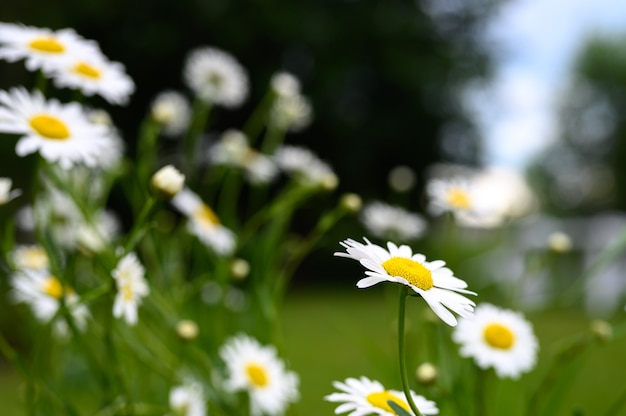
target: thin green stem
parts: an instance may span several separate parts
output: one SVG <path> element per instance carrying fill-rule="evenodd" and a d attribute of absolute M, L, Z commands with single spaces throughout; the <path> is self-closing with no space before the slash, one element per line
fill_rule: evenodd
<path fill-rule="evenodd" d="M 421 416 L 421 413 L 413 400 L 411 392 L 409 387 L 405 359 L 404 330 L 405 332 L 405 317 L 406 299 L 408 296 L 408 288 L 403 285 L 400 289 L 398 316 L 398 348 L 400 372 L 403 390 L 408 404 L 416 416 Z"/>

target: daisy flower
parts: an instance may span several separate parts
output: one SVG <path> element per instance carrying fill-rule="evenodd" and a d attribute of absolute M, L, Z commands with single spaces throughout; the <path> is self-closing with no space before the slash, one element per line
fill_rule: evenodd
<path fill-rule="evenodd" d="M 117 288 L 117 293 L 113 307 L 113 314 L 117 319 L 123 316 L 128 325 L 133 325 L 137 323 L 137 311 L 143 297 L 149 295 L 149 288 L 144 276 L 145 270 L 134 253 L 127 253 L 119 262 L 116 268 L 112 271 L 112 275 L 115 280 Z"/>
<path fill-rule="evenodd" d="M 366 245 L 351 239 L 340 242 L 347 252 L 335 252 L 336 256 L 351 258 L 358 261 L 367 269 L 366 276 L 357 282 L 357 287 L 366 288 L 385 281 L 393 282 L 408 286 L 417 294 L 421 296 L 436 314 L 446 323 L 451 326 L 455 326 L 458 322 L 450 310 L 463 317 L 471 317 L 476 304 L 459 293 L 476 295 L 467 289 L 466 282 L 454 276 L 452 271 L 445 267 L 445 262 L 440 260 L 427 261 L 423 254 L 413 253 L 410 247 L 406 245 L 398 246 L 391 242 L 387 242 L 387 249 L 372 243 L 365 238 Z"/>
<path fill-rule="evenodd" d="M 135 84 L 125 71 L 123 64 L 110 61 L 100 53 L 92 53 L 66 60 L 53 68 L 45 70 L 46 74 L 51 77 L 55 85 L 59 88 L 77 89 L 87 96 L 99 95 L 111 104 L 120 105 L 127 105 L 130 95 L 135 91 Z"/>
<path fill-rule="evenodd" d="M 282 130 L 294 132 L 301 131 L 310 124 L 313 117 L 313 112 L 312 107 L 309 101 L 305 96 L 298 94 L 290 95 L 279 95 L 274 101 L 270 110 L 269 117 L 269 122 L 275 126 Z"/>
<path fill-rule="evenodd" d="M 218 217 L 212 209 L 202 201 L 200 197 L 192 191 L 187 188 L 183 188 L 171 201 L 175 208 L 177 209 L 189 219 L 188 228 L 191 233 L 195 235 L 206 245 L 219 254 L 224 255 L 229 255 L 234 251 L 236 242 L 234 233 L 226 227 L 222 225 Z"/>
<path fill-rule="evenodd" d="M 67 60 L 79 56 L 88 55 L 99 51 L 98 45 L 93 41 L 84 39 L 73 30 L 68 28 L 55 31 L 45 28 L 38 28 L 19 24 L 1 23 L 0 28 L 0 59 L 4 59 L 10 62 L 14 62 L 24 59 L 26 68 L 30 71 L 36 71 L 40 69 L 51 70 L 63 64 Z"/>
<path fill-rule="evenodd" d="M 225 381 L 225 389 L 230 392 L 247 391 L 250 398 L 250 415 L 259 416 L 263 414 L 278 415 L 283 414 L 290 403 L 296 401 L 299 397 L 298 386 L 299 380 L 297 374 L 287 370 L 283 361 L 278 358 L 276 350 L 273 346 L 263 346 L 256 340 L 244 334 L 240 334 L 228 340 L 220 349 L 219 354 L 226 365 L 227 377 Z"/>
<path fill-rule="evenodd" d="M 224 51 L 211 47 L 203 47 L 192 51 L 188 56 L 184 68 L 184 80 L 188 87 L 195 93 L 197 97 L 206 102 L 230 108 L 236 108 L 244 102 L 248 93 L 248 78 L 246 72 L 236 59 Z"/>
<path fill-rule="evenodd" d="M 12 296 L 15 301 L 29 305 L 37 319 L 45 323 L 50 322 L 57 313 L 61 305 L 62 298 L 71 315 L 74 322 L 79 330 L 84 330 L 89 312 L 85 305 L 80 303 L 78 297 L 72 288 L 63 285 L 58 278 L 50 274 L 49 269 L 23 269 L 15 273 L 11 278 L 11 283 L 13 288 Z M 62 336 L 68 334 L 66 321 L 56 320 L 54 328 L 56 333 Z"/>
<path fill-rule="evenodd" d="M 15 189 L 11 190 L 12 184 L 12 179 L 8 178 L 0 178 L 0 205 L 4 205 L 6 204 L 21 194 L 21 190 Z"/>
<path fill-rule="evenodd" d="M 171 388 L 169 395 L 169 402 L 170 408 L 174 411 L 176 416 L 205 416 L 207 412 L 205 399 L 200 385 L 195 382 L 187 382 L 182 385 Z"/>
<path fill-rule="evenodd" d="M 178 136 L 184 133 L 189 125 L 191 114 L 190 104 L 185 96 L 175 91 L 167 90 L 158 94 L 154 99 L 151 105 L 151 115 L 154 120 L 162 126 L 162 132 L 165 136 L 172 137 Z"/>
<path fill-rule="evenodd" d="M 531 325 L 520 313 L 506 309 L 502 309 L 490 304 L 480 304 L 476 309 L 472 320 L 461 319 L 452 336 L 454 341 L 461 345 L 460 354 L 465 357 L 472 357 L 478 366 L 483 369 L 493 367 L 498 377 L 503 378 L 508 377 L 516 379 L 523 373 L 531 370 L 535 365 L 539 346 Z"/>
<path fill-rule="evenodd" d="M 296 95 L 300 93 L 300 83 L 297 77 L 292 74 L 288 72 L 281 71 L 272 75 L 270 82 L 271 89 L 276 95 L 281 96 L 289 96 Z"/>
<path fill-rule="evenodd" d="M 17 270 L 31 269 L 38 270 L 45 270 L 49 268 L 49 259 L 47 254 L 41 245 L 20 245 L 12 250 L 10 257 L 13 268 Z"/>
<path fill-rule="evenodd" d="M 359 379 L 353 378 L 346 379 L 345 382 L 333 382 L 333 386 L 341 392 L 335 393 L 325 396 L 325 400 L 332 402 L 338 402 L 342 403 L 335 410 L 335 414 L 337 414 L 349 412 L 347 416 L 361 416 L 370 415 L 395 416 L 396 412 L 391 407 L 388 403 L 390 401 L 396 404 L 409 413 L 413 415 L 403 392 L 395 390 L 387 390 L 380 382 L 368 379 L 366 376 Z M 411 397 L 422 415 L 434 415 L 440 413 L 435 403 L 411 391 Z"/>
<path fill-rule="evenodd" d="M 16 153 L 21 157 L 38 151 L 42 157 L 50 162 L 57 162 L 63 169 L 68 169 L 77 164 L 85 164 L 89 166 L 95 166 L 101 153 L 106 153 L 110 141 L 105 127 L 93 124 L 88 120 L 82 107 L 78 103 L 63 104 L 53 99 L 47 101 L 39 91 L 29 93 L 23 88 L 13 88 L 8 92 L 0 90 L 0 132 L 21 135 L 16 145 Z"/>
<path fill-rule="evenodd" d="M 470 213 L 474 210 L 476 202 L 472 192 L 473 192 L 472 186 L 469 180 L 459 178 L 449 179 L 437 178 L 431 180 L 427 185 L 427 191 L 429 199 L 428 209 L 434 215 L 438 215 L 447 212 L 451 212 L 455 214 L 465 214 Z"/>
<path fill-rule="evenodd" d="M 303 183 L 308 186 L 326 186 L 325 184 L 332 182 L 336 183 L 337 179 L 335 174 L 329 165 L 320 159 L 311 151 L 307 148 L 296 146 L 285 145 L 280 147 L 274 155 L 274 159 L 279 168 L 289 174 L 294 176 Z"/>
<path fill-rule="evenodd" d="M 379 201 L 375 201 L 367 204 L 363 209 L 360 218 L 366 229 L 372 234 L 378 237 L 383 238 L 397 239 L 404 241 L 420 238 L 425 232 L 427 225 L 426 221 L 420 216 L 410 212 L 401 207 L 390 205 Z"/>

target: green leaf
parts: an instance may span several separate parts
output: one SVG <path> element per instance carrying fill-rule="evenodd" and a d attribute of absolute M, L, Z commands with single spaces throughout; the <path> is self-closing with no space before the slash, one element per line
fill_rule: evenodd
<path fill-rule="evenodd" d="M 414 416 L 410 413 L 405 410 L 399 405 L 393 401 L 392 400 L 388 400 L 387 402 L 388 404 L 398 416 Z"/>

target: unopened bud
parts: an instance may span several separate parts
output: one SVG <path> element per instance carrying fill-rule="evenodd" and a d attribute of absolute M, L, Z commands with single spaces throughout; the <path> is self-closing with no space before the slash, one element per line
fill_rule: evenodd
<path fill-rule="evenodd" d="M 199 333 L 199 329 L 197 324 L 191 320 L 182 320 L 177 323 L 176 328 L 176 332 L 178 336 L 182 339 L 186 341 L 190 341 L 196 339 Z"/>
<path fill-rule="evenodd" d="M 152 177 L 151 183 L 155 190 L 161 195 L 167 199 L 173 198 L 177 193 L 181 191 L 184 185 L 185 176 L 172 165 L 167 165 L 155 173 Z"/>
<path fill-rule="evenodd" d="M 418 381 L 422 384 L 427 385 L 434 383 L 436 381 L 438 374 L 437 369 L 432 363 L 426 362 L 418 366 L 416 370 L 416 377 Z"/>
<path fill-rule="evenodd" d="M 357 213 L 361 210 L 362 206 L 362 200 L 360 196 L 356 194 L 352 193 L 347 193 L 342 196 L 340 202 L 341 206 L 349 212 L 353 213 Z"/>
<path fill-rule="evenodd" d="M 231 265 L 231 273 L 234 280 L 240 281 L 245 279 L 248 275 L 250 271 L 250 265 L 246 260 L 238 258 L 233 261 Z"/>
<path fill-rule="evenodd" d="M 608 322 L 601 320 L 594 320 L 591 324 L 591 331 L 595 338 L 601 342 L 605 342 L 610 340 L 613 332 L 612 327 Z"/>
<path fill-rule="evenodd" d="M 572 242 L 569 236 L 562 232 L 553 232 L 548 238 L 548 245 L 550 249 L 556 252 L 561 253 L 569 252 L 572 248 Z"/>

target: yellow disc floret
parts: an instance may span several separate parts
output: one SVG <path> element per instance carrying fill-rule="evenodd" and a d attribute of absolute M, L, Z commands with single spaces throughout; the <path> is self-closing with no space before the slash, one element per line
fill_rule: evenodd
<path fill-rule="evenodd" d="M 42 289 L 45 294 L 56 299 L 60 299 L 63 295 L 63 288 L 61 282 L 55 276 L 49 276 L 44 280 Z"/>
<path fill-rule="evenodd" d="M 471 208 L 471 201 L 470 197 L 466 191 L 462 189 L 458 188 L 453 188 L 448 190 L 446 198 L 449 205 L 457 209 L 467 209 Z"/>
<path fill-rule="evenodd" d="M 431 271 L 419 263 L 411 259 L 403 257 L 393 257 L 382 263 L 382 266 L 389 275 L 406 279 L 410 284 L 424 290 L 430 290 L 434 285 Z"/>
<path fill-rule="evenodd" d="M 268 384 L 269 380 L 268 374 L 264 367 L 254 363 L 251 363 L 246 366 L 246 373 L 251 384 L 255 387 L 259 388 L 264 387 Z"/>
<path fill-rule="evenodd" d="M 59 54 L 65 52 L 65 46 L 59 42 L 56 38 L 52 37 L 42 37 L 33 40 L 29 43 L 29 47 L 34 50 L 41 52 L 50 53 L 57 53 Z"/>
<path fill-rule="evenodd" d="M 97 79 L 101 78 L 101 72 L 99 69 L 84 62 L 79 62 L 73 67 L 73 71 L 78 74 L 85 77 L 93 79 Z"/>
<path fill-rule="evenodd" d="M 373 406 L 391 413 L 395 414 L 394 410 L 390 406 L 388 403 L 390 401 L 396 404 L 405 410 L 410 411 L 408 404 L 403 400 L 392 393 L 388 391 L 382 391 L 369 394 L 366 397 L 367 401 Z"/>
<path fill-rule="evenodd" d="M 498 323 L 491 323 L 485 327 L 483 334 L 485 340 L 491 347 L 505 350 L 509 349 L 513 346 L 515 339 L 515 335 L 508 327 Z"/>
<path fill-rule="evenodd" d="M 36 133 L 45 138 L 55 140 L 67 140 L 70 136 L 70 131 L 64 122 L 58 118 L 47 114 L 39 114 L 30 118 L 29 123 L 31 127 Z"/>
<path fill-rule="evenodd" d="M 194 219 L 206 225 L 212 226 L 216 226 L 220 224 L 220 220 L 215 213 L 210 207 L 205 204 L 201 204 L 196 210 L 193 215 Z"/>

